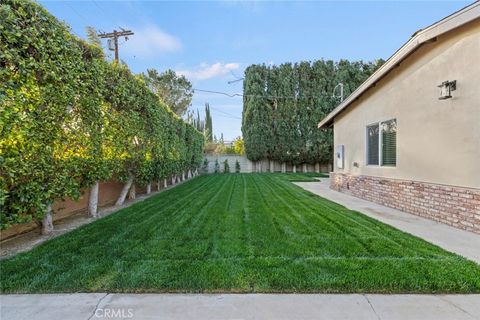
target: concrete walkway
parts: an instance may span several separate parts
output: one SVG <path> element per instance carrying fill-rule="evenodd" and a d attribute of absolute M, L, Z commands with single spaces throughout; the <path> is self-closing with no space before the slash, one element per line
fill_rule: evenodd
<path fill-rule="evenodd" d="M 320 182 L 297 182 L 295 184 L 313 193 L 342 205 L 352 210 L 358 211 L 366 215 L 403 231 L 421 238 L 446 250 L 460 255 L 475 262 L 480 263 L 480 235 L 470 232 L 462 230 L 437 222 L 371 202 L 364 200 L 339 192 L 333 190 L 329 188 L 329 179 L 321 178 Z"/>
<path fill-rule="evenodd" d="M 480 319 L 480 295 L 408 295 L 342 294 L 193 294 L 97 294 L 6 295 L 0 296 L 1 319 L 17 320 L 24 319 L 48 320 L 57 319 L 175 319 L 206 319 L 210 320 L 221 319 L 329 319 L 353 319 L 357 320 L 370 319 L 376 320 L 383 319 L 459 320 L 468 319 Z"/>

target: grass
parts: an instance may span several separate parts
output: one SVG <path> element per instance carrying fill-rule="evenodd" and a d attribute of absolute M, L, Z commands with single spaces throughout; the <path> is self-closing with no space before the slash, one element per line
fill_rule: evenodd
<path fill-rule="evenodd" d="M 221 174 L 200 177 L 47 242 L 30 251 L 0 262 L 0 289 L 2 293 L 41 292 L 315 292 L 465 293 L 480 292 L 480 266 L 419 239 L 310 193 L 292 184 L 289 180 L 311 180 L 311 176 L 300 174 Z"/>

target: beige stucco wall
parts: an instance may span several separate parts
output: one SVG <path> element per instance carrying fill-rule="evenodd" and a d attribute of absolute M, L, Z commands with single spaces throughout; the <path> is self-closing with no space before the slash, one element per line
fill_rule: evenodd
<path fill-rule="evenodd" d="M 412 180 L 468 187 L 480 188 L 480 18 L 438 38 L 436 42 L 426 44 L 401 63 L 399 67 L 395 69 L 334 120 L 334 146 L 343 144 L 345 148 L 345 169 L 338 169 L 335 162 L 335 172 Z M 366 166 L 366 126 L 372 123 L 397 118 L 397 167 Z M 439 92 L 437 85 L 446 80 L 457 80 L 457 90 L 453 92 L 453 99 L 438 100 Z M 358 168 L 352 166 L 353 161 L 360 163 Z"/>

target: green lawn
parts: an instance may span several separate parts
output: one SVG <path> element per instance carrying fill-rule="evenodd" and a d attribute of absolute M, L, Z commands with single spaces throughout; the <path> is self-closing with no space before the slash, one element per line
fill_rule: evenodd
<path fill-rule="evenodd" d="M 310 180 L 309 176 L 298 174 L 220 174 L 200 177 L 45 243 L 30 251 L 0 262 L 1 292 L 22 292 L 286 292 L 480 292 L 480 267 L 456 255 L 308 192 L 292 184 L 290 180 Z"/>

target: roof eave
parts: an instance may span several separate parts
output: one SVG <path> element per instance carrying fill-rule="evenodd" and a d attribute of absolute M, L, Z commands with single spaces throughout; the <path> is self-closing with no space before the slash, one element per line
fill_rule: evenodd
<path fill-rule="evenodd" d="M 345 110 L 349 105 L 362 96 L 365 92 L 393 70 L 405 59 L 424 44 L 435 39 L 440 35 L 459 27 L 480 17 L 480 1 L 477 1 L 430 26 L 424 29 L 418 31 L 400 48 L 378 69 L 364 82 L 341 103 L 322 120 L 318 124 L 318 128 L 325 128 L 332 125 L 335 117 Z"/>

